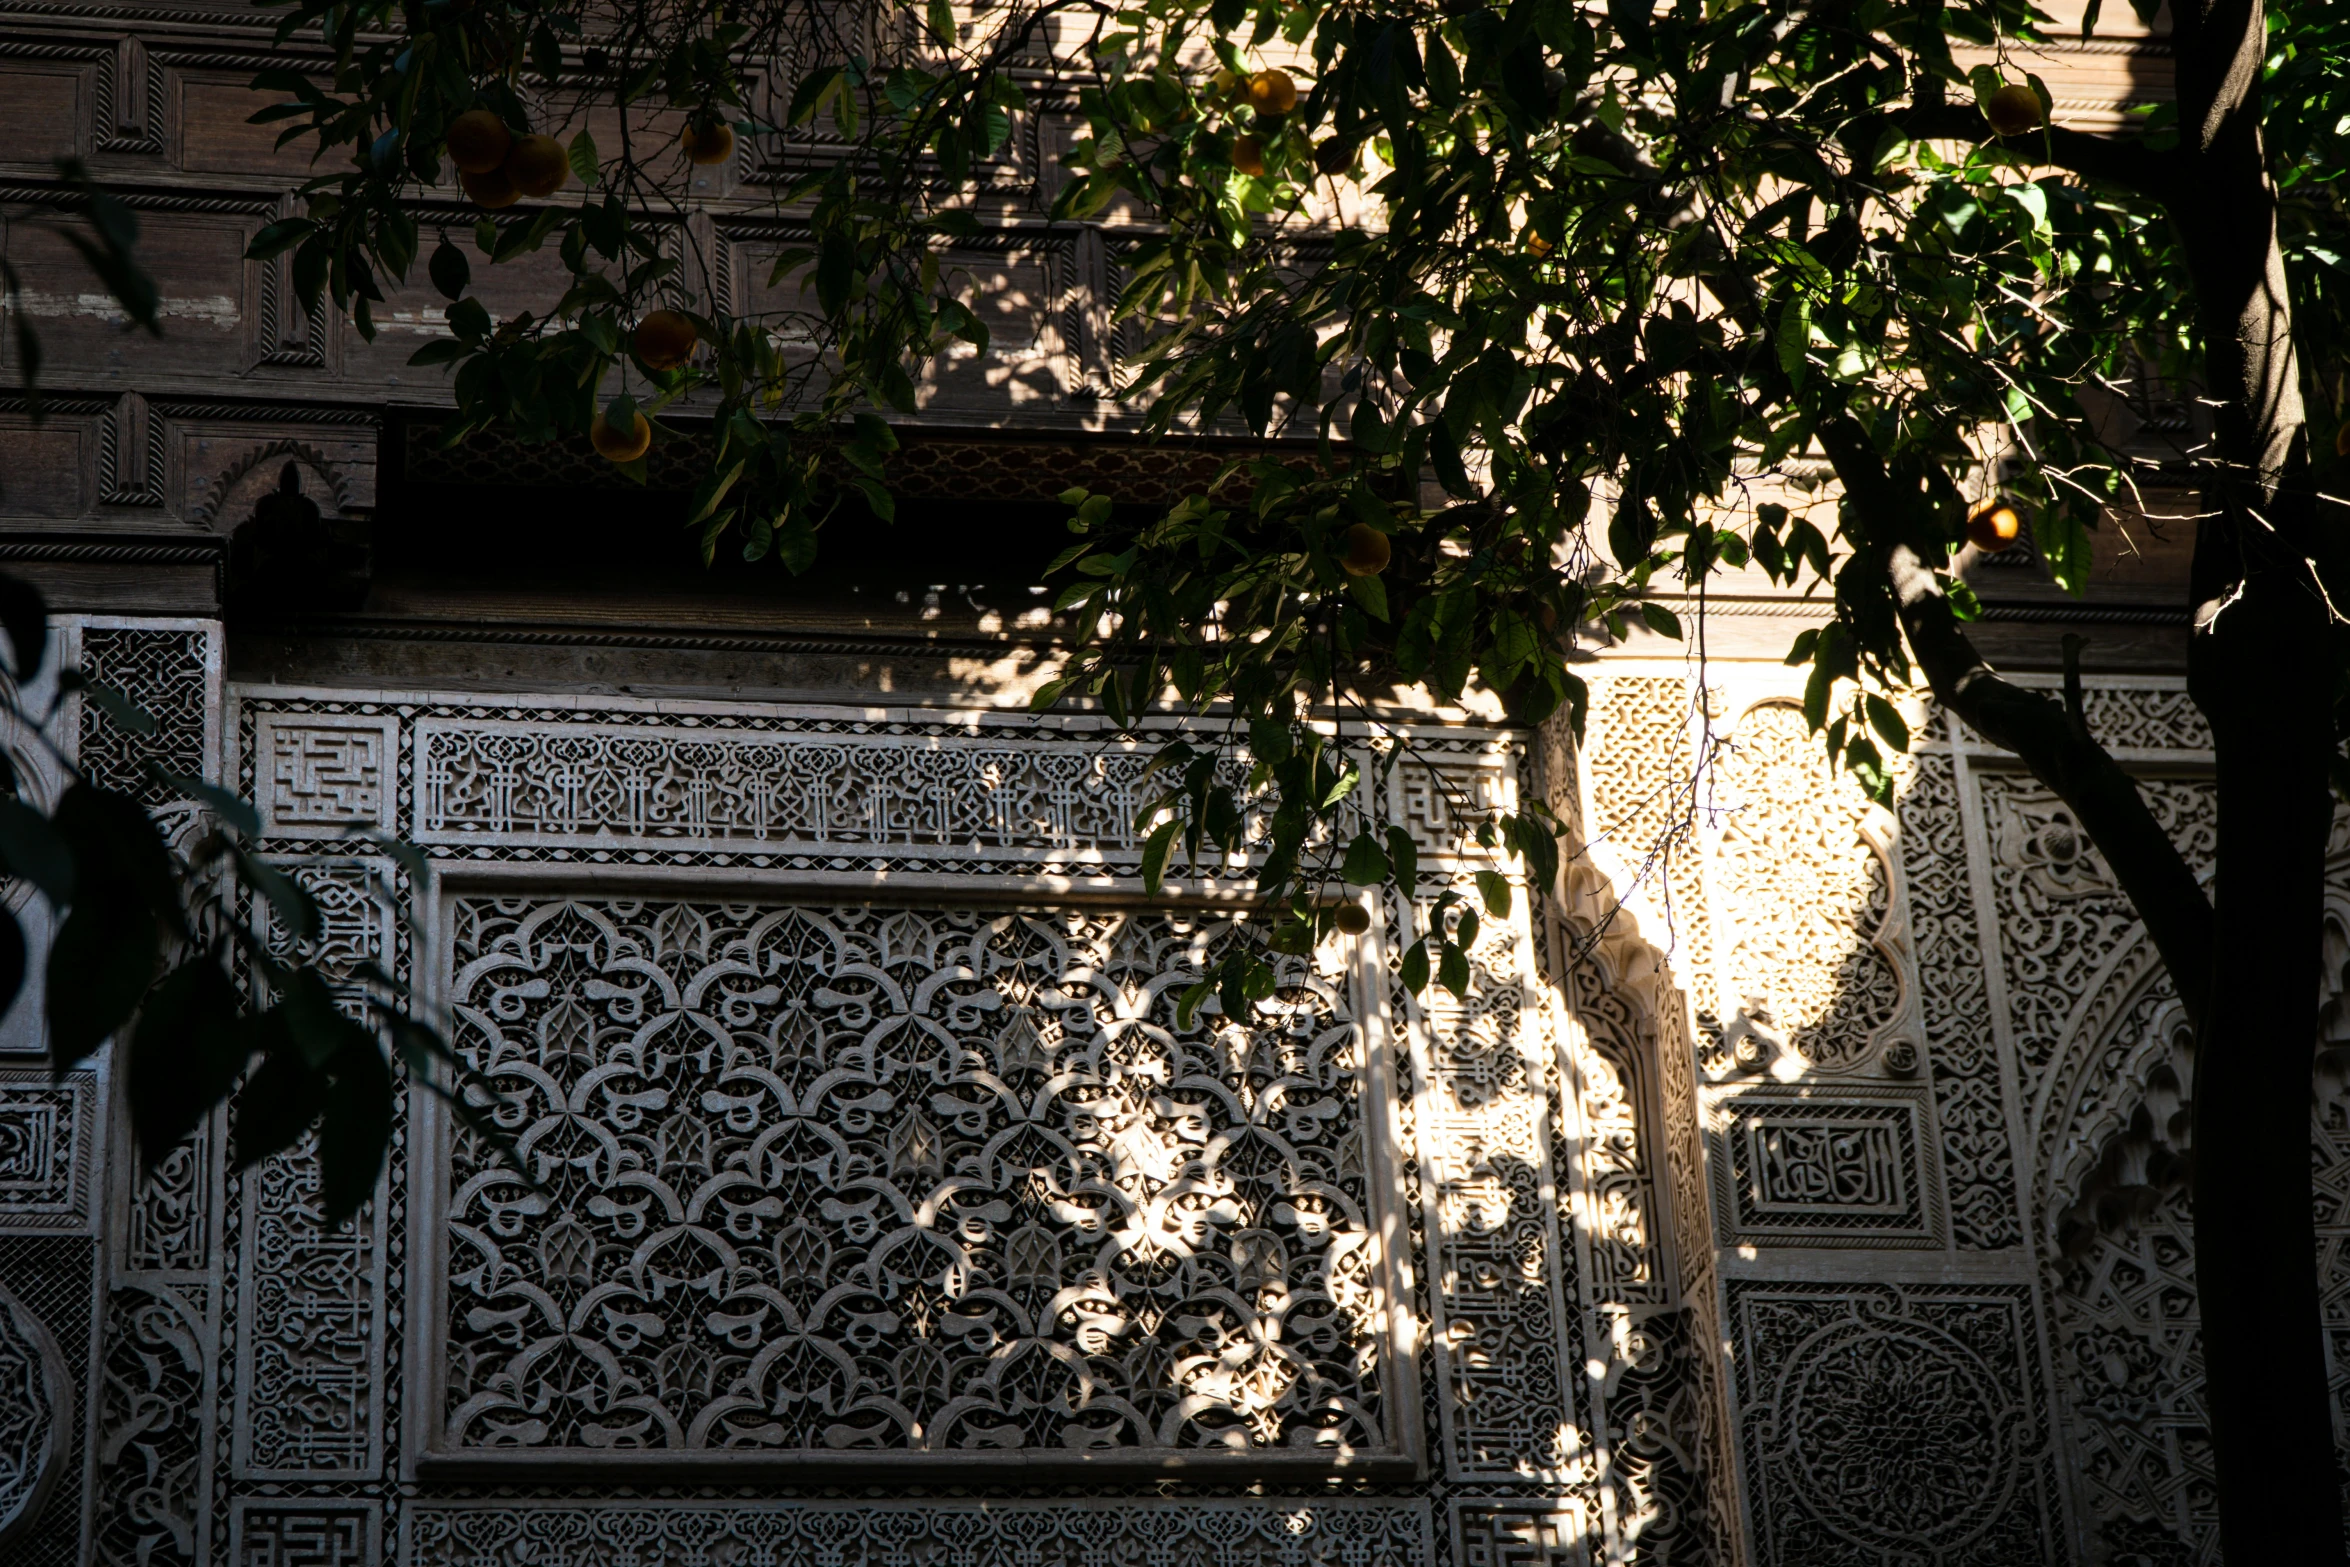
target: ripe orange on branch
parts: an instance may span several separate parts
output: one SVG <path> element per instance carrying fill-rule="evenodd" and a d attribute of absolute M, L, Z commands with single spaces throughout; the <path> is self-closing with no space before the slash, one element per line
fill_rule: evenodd
<path fill-rule="evenodd" d="M 641 412 L 632 411 L 632 426 L 624 428 L 612 424 L 607 410 L 598 414 L 591 426 L 591 442 L 598 453 L 616 464 L 625 464 L 643 457 L 649 450 L 652 434 L 649 422 Z"/>
<path fill-rule="evenodd" d="M 568 155 L 561 143 L 551 136 L 536 134 L 523 137 L 515 142 L 505 161 L 505 174 L 520 194 L 534 198 L 544 197 L 561 188 L 569 176 Z"/>
<path fill-rule="evenodd" d="M 2020 516 L 2013 507 L 2002 501 L 1993 501 L 1979 508 L 1969 517 L 1966 527 L 1968 540 L 1985 553 L 1998 553 L 2014 545 L 2020 537 L 2022 525 Z"/>
<path fill-rule="evenodd" d="M 714 116 L 698 115 L 688 121 L 681 138 L 681 145 L 691 163 L 705 166 L 723 164 L 733 155 L 735 134 L 732 128 Z"/>
<path fill-rule="evenodd" d="M 1994 132 L 2003 137 L 2022 134 L 2038 128 L 2043 122 L 2042 105 L 2036 92 L 2029 85 L 2010 83 L 1997 89 L 1984 103 L 1984 113 Z"/>
<path fill-rule="evenodd" d="M 1256 136 L 1244 135 L 1233 140 L 1230 157 L 1233 168 L 1242 174 L 1261 178 L 1266 172 L 1263 143 Z"/>
<path fill-rule="evenodd" d="M 1248 102 L 1260 115 L 1285 116 L 1296 108 L 1299 95 L 1295 81 L 1288 73 L 1279 69 L 1267 69 L 1255 73 L 1248 80 Z"/>
<path fill-rule="evenodd" d="M 639 360 L 652 370 L 665 371 L 678 368 L 691 359 L 698 338 L 693 323 L 681 313 L 666 309 L 658 309 L 648 314 L 636 327 L 632 337 L 632 346 Z"/>
<path fill-rule="evenodd" d="M 450 123 L 445 138 L 445 145 L 453 164 L 461 174 L 485 174 L 502 168 L 513 143 L 510 131 L 495 113 L 486 109 L 475 109 L 459 115 Z"/>
<path fill-rule="evenodd" d="M 1363 577 L 1379 575 L 1390 563 L 1392 548 L 1388 536 L 1365 523 L 1354 523 L 1346 530 L 1341 565 L 1348 574 Z"/>
<path fill-rule="evenodd" d="M 468 198 L 484 209 L 497 210 L 512 206 L 519 198 L 520 194 L 502 167 L 478 173 L 465 173 L 460 176 L 460 184 Z"/>

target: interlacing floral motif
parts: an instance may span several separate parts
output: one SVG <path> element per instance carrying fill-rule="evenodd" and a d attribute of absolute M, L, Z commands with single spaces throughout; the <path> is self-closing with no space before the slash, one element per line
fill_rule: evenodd
<path fill-rule="evenodd" d="M 1311 960 L 1282 959 L 1278 989 L 1245 1024 L 1209 1005 L 1179 1027 L 1178 999 L 1237 931 L 1219 915 L 1108 910 L 992 914 L 972 910 L 461 898 L 452 903 L 454 1044 L 506 1099 L 491 1108 L 537 1186 L 471 1133 L 455 1133 L 449 1155 L 445 1448 L 883 1450 L 1375 1449 L 1386 1445 L 1377 1268 L 1366 1173 L 1362 1045 L 1345 974 Z"/>
<path fill-rule="evenodd" d="M 1718 771 L 1723 824 L 1718 854 L 1718 885 L 1725 907 L 1728 981 L 1768 1027 L 1809 1064 L 1844 1068 L 1868 1059 L 1903 1018 L 1904 975 L 1886 941 L 1894 893 L 1887 864 L 1863 832 L 1873 808 L 1853 780 L 1834 775 L 1799 706 L 1767 701 L 1744 714 Z"/>

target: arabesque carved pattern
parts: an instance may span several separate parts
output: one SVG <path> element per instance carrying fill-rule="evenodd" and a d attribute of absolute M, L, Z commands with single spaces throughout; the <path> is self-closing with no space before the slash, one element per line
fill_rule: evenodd
<path fill-rule="evenodd" d="M 1432 1268 L 1437 1285 L 1433 1329 L 1446 1386 L 1447 1467 L 1454 1475 L 1573 1477 L 1585 1442 L 1566 1382 L 1560 1327 L 1574 1285 L 1572 1261 L 1560 1240 L 1550 1120 L 1556 1053 L 1524 991 L 1525 937 L 1512 924 L 1488 922 L 1470 956 L 1470 984 L 1462 1001 L 1433 986 L 1414 1004 L 1427 1055 L 1415 1077 L 1422 1086 L 1415 1114 L 1422 1179 L 1431 1213 Z"/>
<path fill-rule="evenodd" d="M 58 1347 L 47 1326 L 0 1282 L 0 1545 L 21 1540 L 30 1532 L 59 1476 L 75 1411 L 74 1389 Z"/>
<path fill-rule="evenodd" d="M 1870 1060 L 1904 1021 L 1906 951 L 1889 923 L 1895 911 L 1890 869 L 1863 829 L 1874 808 L 1851 779 L 1834 774 L 1799 705 L 1774 700 L 1746 711 L 1717 770 L 1722 824 L 1717 850 L 1716 885 L 1724 927 L 1725 982 L 1744 1007 L 1812 1067 L 1847 1068 Z"/>
<path fill-rule="evenodd" d="M 1362 1047 L 1344 975 L 1283 959 L 1281 987 L 1246 1026 L 1208 1008 L 1180 1027 L 1176 1002 L 1235 933 L 1224 918 L 1160 912 L 1019 913 L 631 902 L 458 900 L 453 907 L 455 1046 L 507 1099 L 489 1109 L 540 1184 L 536 1191 L 470 1132 L 450 1148 L 445 1448 L 877 1450 L 1361 1450 L 1385 1447 L 1378 1269 L 1366 1173 Z"/>
<path fill-rule="evenodd" d="M 1900 795 L 1901 849 L 1916 945 L 1920 1003 L 1940 1135 L 1938 1145 L 1954 1240 L 1962 1248 L 1987 1250 L 2015 1246 L 2022 1240 L 2015 1167 L 1987 989 L 1980 925 L 1967 875 L 1968 853 L 1952 758 L 1945 751 L 1920 751 Z"/>
<path fill-rule="evenodd" d="M 2061 1552 L 2054 1476 L 2034 1370 L 2028 1294 L 2022 1286 L 1942 1287 L 1734 1284 L 1730 1307 L 1749 1487 L 1757 1517 L 1757 1559 L 1765 1567 L 1952 1567 L 1983 1562 L 2042 1563 Z"/>
<path fill-rule="evenodd" d="M 137 1563 L 144 1567 L 195 1567 L 204 1560 L 208 1505 L 201 1468 L 208 1340 L 201 1286 L 117 1284 L 109 1293 L 106 1340 L 97 1396 L 100 1433 L 97 1540 L 99 1560 Z"/>

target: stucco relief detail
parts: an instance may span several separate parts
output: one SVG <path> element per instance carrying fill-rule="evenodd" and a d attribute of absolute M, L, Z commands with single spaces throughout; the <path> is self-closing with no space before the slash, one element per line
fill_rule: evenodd
<path fill-rule="evenodd" d="M 1418 1050 L 1415 1122 L 1436 1289 L 1431 1326 L 1443 1377 L 1447 1470 L 1457 1476 L 1587 1477 L 1591 1465 L 1571 1393 L 1561 1327 L 1575 1284 L 1572 1258 L 1561 1242 L 1556 1174 L 1551 1163 L 1557 1054 L 1522 978 L 1529 968 L 1525 933 L 1511 921 L 1488 922 L 1470 956 L 1470 984 L 1462 1000 L 1434 986 L 1406 1005 Z"/>
<path fill-rule="evenodd" d="M 1767 1567 L 1951 1567 L 1980 1562 L 2042 1562 L 2063 1556 L 2050 1432 L 2038 1394 L 2029 1294 L 2021 1287 L 1773 1285 L 1733 1281 L 1730 1306 L 1749 1493 L 1756 1513 L 1756 1560 Z"/>
<path fill-rule="evenodd" d="M 408 1559 L 438 1567 L 571 1567 L 608 1560 L 638 1567 L 696 1567 L 719 1562 L 764 1567 L 803 1563 L 848 1567 L 1015 1562 L 1027 1567 L 1141 1567 L 1161 1563 L 1198 1563 L 1224 1567 L 1412 1567 L 1432 1559 L 1432 1519 L 1426 1502 L 1199 1498 L 1156 1501 L 1111 1498 L 1074 1502 L 1003 1501 L 742 1503 L 724 1501 L 494 1504 L 420 1503 L 409 1510 L 405 1542 Z"/>
<path fill-rule="evenodd" d="M 76 1412 L 74 1385 L 56 1341 L 45 1324 L 23 1303 L 0 1284 L 0 1547 L 24 1538 L 36 1524 L 61 1473 Z"/>
<path fill-rule="evenodd" d="M 1792 1052 L 1806 1071 L 1847 1072 L 1873 1067 L 1900 1076 L 1916 1072 L 1923 1048 L 1914 1016 L 1918 983 L 1905 899 L 1892 860 L 1892 821 L 1849 779 L 1833 772 L 1799 705 L 1768 700 L 1743 713 L 1717 767 L 1716 801 L 1719 817 L 1715 882 L 1722 933 L 1724 982 L 1740 1006 L 1721 1071 L 1769 1069 L 1779 1052 Z"/>
<path fill-rule="evenodd" d="M 76 1073 L 58 1082 L 41 1072 L 0 1075 L 0 1231 L 82 1228 L 89 1224 L 96 1124 L 96 1083 L 90 1073 Z"/>
<path fill-rule="evenodd" d="M 1038 1451 L 1333 1452 L 1385 1447 L 1379 1279 L 1364 1140 L 1362 1044 L 1345 975 L 1287 960 L 1277 995 L 1244 1027 L 1209 1007 L 1181 1027 L 1176 1001 L 1234 934 L 1223 918 L 1135 912 L 1000 914 L 945 910 L 642 903 L 605 898 L 535 902 L 461 898 L 452 908 L 456 1048 L 508 1098 L 488 1109 L 542 1185 L 534 1192 L 472 1133 L 456 1132 L 450 1156 L 443 1445 L 449 1450 Z"/>

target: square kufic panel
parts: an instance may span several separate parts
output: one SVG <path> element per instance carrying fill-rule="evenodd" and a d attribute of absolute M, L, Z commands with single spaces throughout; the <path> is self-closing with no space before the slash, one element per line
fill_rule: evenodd
<path fill-rule="evenodd" d="M 443 1123 L 423 1202 L 440 1210 L 424 1365 L 432 1429 L 419 1459 L 429 1472 L 791 1468 L 1080 1464 L 1407 1469 L 1387 1336 L 1391 1270 L 1380 1249 L 1388 1158 L 1366 1104 L 1386 1092 L 1383 1065 L 1366 1057 L 1359 977 L 1336 958 L 1277 958 L 1280 986 L 1245 1025 L 1206 1005 L 1184 1020 L 1180 998 L 1244 931 L 1222 914 L 1108 906 L 1053 909 L 748 901 L 509 888 L 446 892 L 440 933 L 454 1047 L 503 1099 L 487 1108 L 536 1187 L 488 1139 Z"/>
<path fill-rule="evenodd" d="M 1737 1419 L 1757 1567 L 1810 1567 L 1830 1562 L 1858 1567 L 2024 1567 L 2069 1562 L 2054 1468 L 2047 1403 L 2029 1289 L 2022 1285 L 1876 1285 L 1732 1281 L 1728 1287 L 1730 1358 L 1737 1384 Z"/>
<path fill-rule="evenodd" d="M 336 1499 L 272 1499 L 239 1499 L 232 1503 L 230 1567 L 378 1567 L 381 1531 L 378 1502 Z"/>
<path fill-rule="evenodd" d="M 1591 1567 L 1600 1534 L 1598 1513 L 1580 1500 L 1455 1501 L 1452 1505 L 1452 1558 L 1457 1567 Z"/>
<path fill-rule="evenodd" d="M 1922 1091 L 1838 1083 L 1833 1089 L 1749 1087 L 1713 1098 L 1711 1159 L 1723 1245 L 1933 1248 L 1940 1245 L 1947 1227 L 1936 1162 L 1925 1155 L 1932 1146 Z"/>
<path fill-rule="evenodd" d="M 0 1072 L 0 1231 L 86 1231 L 90 1225 L 97 1136 L 97 1079 L 90 1072 L 76 1072 L 56 1081 L 44 1070 Z"/>
<path fill-rule="evenodd" d="M 254 721 L 255 783 L 268 837 L 298 839 L 341 838 L 354 828 L 392 831 L 395 825 L 398 719 L 389 717 L 264 713 Z"/>

